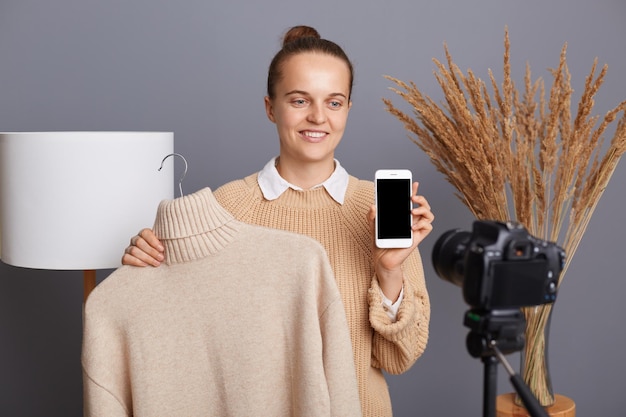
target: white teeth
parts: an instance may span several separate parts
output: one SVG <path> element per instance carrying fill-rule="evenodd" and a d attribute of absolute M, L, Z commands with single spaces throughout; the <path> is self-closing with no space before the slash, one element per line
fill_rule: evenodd
<path fill-rule="evenodd" d="M 304 135 L 309 137 L 318 138 L 319 138 L 325 135 L 325 133 L 321 132 L 305 132 Z"/>

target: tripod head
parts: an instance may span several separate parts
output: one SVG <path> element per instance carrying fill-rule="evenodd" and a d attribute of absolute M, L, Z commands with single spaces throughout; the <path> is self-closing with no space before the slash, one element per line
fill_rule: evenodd
<path fill-rule="evenodd" d="M 484 396 L 483 401 L 484 417 L 495 417 L 495 403 L 497 376 L 497 361 L 501 362 L 509 374 L 511 382 L 532 417 L 547 417 L 547 413 L 540 405 L 520 376 L 515 373 L 503 355 L 519 351 L 524 347 L 525 341 L 524 334 L 526 321 L 520 309 L 513 309 L 495 310 L 473 309 L 466 312 L 464 319 L 464 325 L 470 329 L 466 342 L 467 348 L 471 356 L 481 359 L 485 366 L 484 373 Z"/>
<path fill-rule="evenodd" d="M 466 339 L 466 344 L 468 351 L 472 357 L 478 358 L 482 358 L 496 355 L 492 347 L 495 343 L 502 354 L 509 354 L 523 349 L 525 343 L 525 339 L 524 335 L 526 322 L 525 318 L 520 309 L 505 309 L 495 310 L 473 309 L 466 312 L 464 319 L 464 325 L 471 329 Z"/>

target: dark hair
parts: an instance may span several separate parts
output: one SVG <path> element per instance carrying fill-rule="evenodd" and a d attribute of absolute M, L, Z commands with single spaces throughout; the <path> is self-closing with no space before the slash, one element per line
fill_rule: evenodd
<path fill-rule="evenodd" d="M 333 42 L 325 39 L 322 39 L 316 29 L 308 26 L 294 26 L 287 31 L 283 37 L 282 49 L 275 55 L 271 62 L 268 73 L 267 86 L 267 94 L 272 100 L 275 95 L 275 85 L 282 77 L 282 66 L 285 61 L 292 56 L 308 52 L 318 52 L 336 57 L 344 61 L 348 67 L 350 74 L 349 96 L 351 94 L 354 77 L 352 64 L 346 54 L 340 46 Z"/>

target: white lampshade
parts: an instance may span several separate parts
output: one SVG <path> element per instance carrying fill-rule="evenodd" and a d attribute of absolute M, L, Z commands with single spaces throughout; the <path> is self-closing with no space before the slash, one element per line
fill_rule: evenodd
<path fill-rule="evenodd" d="M 173 132 L 11 132 L 0 134 L 0 259 L 10 265 L 40 269 L 73 270 L 90 270 L 120 267 L 122 254 L 131 237 L 144 227 L 152 227 L 159 201 L 173 198 L 174 161 L 168 161 L 160 171 L 162 160 L 173 151 Z"/>

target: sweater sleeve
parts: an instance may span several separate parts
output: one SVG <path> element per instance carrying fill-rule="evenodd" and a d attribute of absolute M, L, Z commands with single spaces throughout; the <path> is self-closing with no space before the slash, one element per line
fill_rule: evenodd
<path fill-rule="evenodd" d="M 83 369 L 83 390 L 84 396 L 83 401 L 84 417 L 129 417 L 132 415 L 127 412 L 123 406 L 114 395 L 91 379 Z"/>
<path fill-rule="evenodd" d="M 400 305 L 396 321 L 392 322 L 382 305 L 382 299 L 377 277 L 374 276 L 368 293 L 369 313 L 370 324 L 374 330 L 373 344 L 372 349 L 373 365 L 383 369 L 391 374 L 399 374 L 407 371 L 424 352 L 428 340 L 430 313 L 430 303 L 425 284 L 423 269 L 419 252 L 415 250 L 403 264 L 404 272 L 404 297 Z"/>
<path fill-rule="evenodd" d="M 343 302 L 335 281 L 334 274 L 325 252 L 320 244 L 317 253 L 310 251 L 311 260 L 315 258 L 317 272 L 311 281 L 317 283 L 317 299 L 320 332 L 322 343 L 322 355 L 324 372 L 330 403 L 329 415 L 339 417 L 362 417 L 361 407 L 349 328 Z"/>
<path fill-rule="evenodd" d="M 83 403 L 84 417 L 126 417 L 132 416 L 132 404 L 128 379 L 128 374 L 124 365 L 124 356 L 119 333 L 111 315 L 111 309 L 117 310 L 115 303 L 112 308 L 106 300 L 114 300 L 118 298 L 106 292 L 107 284 L 114 281 L 116 276 L 121 273 L 118 269 L 112 274 L 90 294 L 83 311 L 83 334 L 81 360 L 83 387 Z"/>
<path fill-rule="evenodd" d="M 330 415 L 334 416 L 357 417 L 361 416 L 361 409 L 356 377 L 348 328 L 343 305 L 339 296 L 328 307 L 322 316 L 320 324 L 323 338 L 324 369 L 329 392 L 331 410 Z"/>

